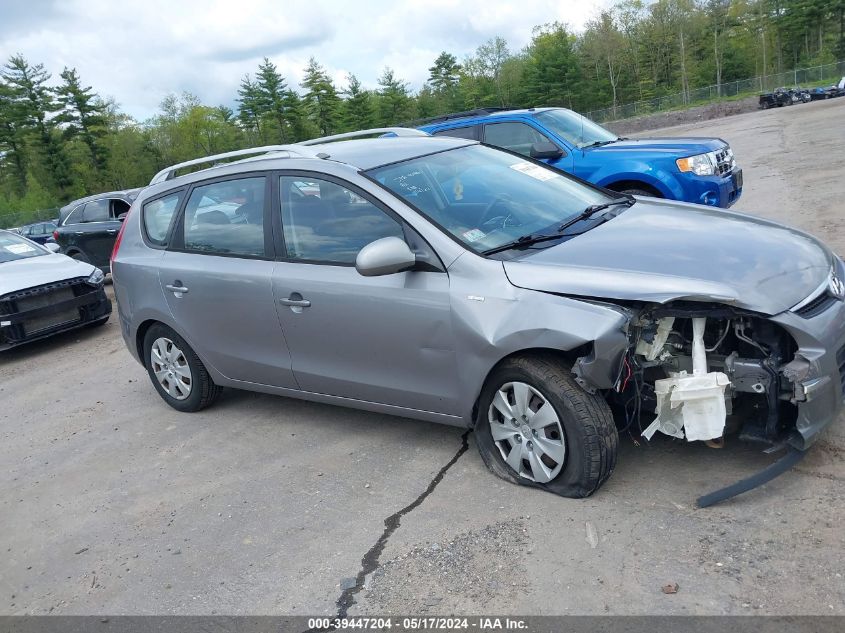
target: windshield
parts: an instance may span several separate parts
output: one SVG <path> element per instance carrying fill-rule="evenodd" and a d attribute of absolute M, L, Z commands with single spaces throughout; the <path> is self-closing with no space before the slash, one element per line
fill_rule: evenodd
<path fill-rule="evenodd" d="M 32 242 L 16 234 L 6 231 L 0 231 L 0 263 L 44 255 L 49 252 Z"/>
<path fill-rule="evenodd" d="M 616 141 L 618 136 L 579 114 L 566 109 L 553 109 L 536 114 L 536 119 L 553 132 L 571 144 L 579 148 Z"/>
<path fill-rule="evenodd" d="M 471 145 L 374 169 L 368 172 L 370 176 L 419 210 L 430 219 L 472 250 L 482 252 L 499 247 L 526 235 L 547 232 L 554 233 L 564 222 L 577 216 L 590 206 L 610 202 L 612 198 L 550 168 L 493 148 L 480 145 Z"/>

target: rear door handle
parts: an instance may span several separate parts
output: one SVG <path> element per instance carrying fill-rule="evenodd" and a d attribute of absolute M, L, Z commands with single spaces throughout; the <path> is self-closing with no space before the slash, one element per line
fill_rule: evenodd
<path fill-rule="evenodd" d="M 311 306 L 311 301 L 304 299 L 280 299 L 279 302 L 284 305 L 288 306 L 297 307 L 302 307 L 302 308 Z"/>
<path fill-rule="evenodd" d="M 165 288 L 170 291 L 176 294 L 185 294 L 190 290 L 186 287 L 179 285 L 180 286 L 174 285 L 166 285 Z"/>
<path fill-rule="evenodd" d="M 106 232 L 110 235 L 115 235 L 117 232 L 117 230 L 109 230 Z"/>

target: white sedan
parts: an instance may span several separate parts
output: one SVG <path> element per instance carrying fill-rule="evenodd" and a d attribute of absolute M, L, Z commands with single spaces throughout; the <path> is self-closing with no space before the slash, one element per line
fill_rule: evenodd
<path fill-rule="evenodd" d="M 0 351 L 78 327 L 104 324 L 111 314 L 112 306 L 104 291 L 104 274 L 100 269 L 57 253 L 58 244 L 40 245 L 16 233 L 0 229 Z"/>

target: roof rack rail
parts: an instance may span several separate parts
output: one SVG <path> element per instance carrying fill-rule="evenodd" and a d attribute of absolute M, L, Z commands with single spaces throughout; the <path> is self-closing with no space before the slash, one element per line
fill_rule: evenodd
<path fill-rule="evenodd" d="M 330 142 L 370 136 L 377 134 L 393 134 L 398 137 L 411 137 L 430 136 L 428 133 L 411 128 L 403 127 L 386 127 L 382 128 L 376 128 L 345 133 L 312 139 L 298 143 L 297 145 L 306 146 L 317 145 Z"/>
<path fill-rule="evenodd" d="M 456 119 L 466 118 L 486 115 L 498 112 L 520 109 L 515 107 L 484 107 L 471 110 L 444 114 L 415 120 L 408 122 L 408 125 L 419 125 L 446 121 Z"/>
<path fill-rule="evenodd" d="M 179 163 L 168 167 L 158 172 L 152 179 L 149 184 L 152 185 L 172 179 L 176 171 L 186 167 L 213 162 L 224 159 L 261 154 L 267 154 L 277 152 L 285 152 L 300 157 L 313 158 L 317 156 L 313 151 L 306 149 L 299 144 L 294 145 L 272 145 L 232 151 L 199 158 Z"/>

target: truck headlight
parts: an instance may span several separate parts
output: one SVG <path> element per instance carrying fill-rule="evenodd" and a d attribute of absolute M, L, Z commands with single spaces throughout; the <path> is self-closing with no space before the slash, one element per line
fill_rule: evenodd
<path fill-rule="evenodd" d="M 105 274 L 99 268 L 95 268 L 86 281 L 89 284 L 93 286 L 98 286 L 102 284 L 105 278 Z"/>
<path fill-rule="evenodd" d="M 713 175 L 715 172 L 715 160 L 711 153 L 707 153 L 689 157 L 677 159 L 676 164 L 678 168 L 681 172 L 691 172 L 697 175 L 702 176 Z"/>

